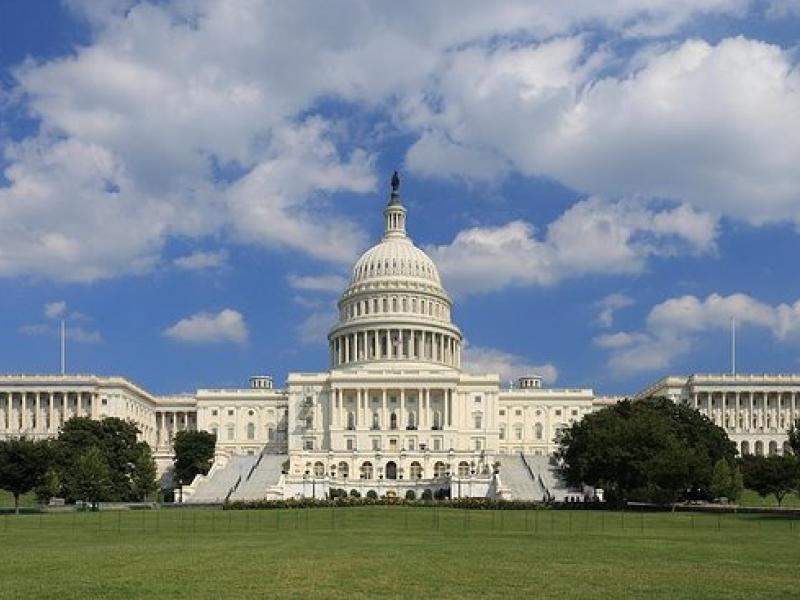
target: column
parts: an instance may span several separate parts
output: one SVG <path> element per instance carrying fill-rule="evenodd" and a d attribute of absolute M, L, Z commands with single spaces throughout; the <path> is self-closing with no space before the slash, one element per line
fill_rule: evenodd
<path fill-rule="evenodd" d="M 9 432 L 13 431 L 13 394 L 9 391 L 6 396 L 6 415 L 7 429 Z"/>
<path fill-rule="evenodd" d="M 28 427 L 27 404 L 27 392 L 24 391 L 20 393 L 20 419 L 21 421 L 20 432 L 26 432 Z"/>
<path fill-rule="evenodd" d="M 349 334 L 344 336 L 344 362 L 346 363 L 350 362 L 350 338 Z"/>
<path fill-rule="evenodd" d="M 738 433 L 740 430 L 740 421 L 742 420 L 740 412 L 741 405 L 740 396 L 740 392 L 736 391 L 735 394 L 735 402 L 734 425 L 734 431 Z"/>
<path fill-rule="evenodd" d="M 380 427 L 383 431 L 388 428 L 387 413 L 387 391 L 384 387 L 382 390 L 382 410 L 380 423 Z"/>
<path fill-rule="evenodd" d="M 450 397 L 448 389 L 443 389 L 443 402 L 444 406 L 443 413 L 443 428 L 449 427 L 450 423 Z"/>
<path fill-rule="evenodd" d="M 52 433 L 56 432 L 57 428 L 55 426 L 54 403 L 54 399 L 53 394 L 51 391 L 48 395 L 49 402 L 48 423 L 48 432 Z"/>
<path fill-rule="evenodd" d="M 33 423 L 34 431 L 43 431 L 42 423 L 41 406 L 41 392 L 35 392 L 35 417 Z"/>
<path fill-rule="evenodd" d="M 416 358 L 416 330 L 410 330 L 409 345 L 409 358 L 414 359 Z"/>
<path fill-rule="evenodd" d="M 391 336 L 391 329 L 386 329 L 387 351 L 387 358 L 392 359 L 394 354 Z"/>
<path fill-rule="evenodd" d="M 407 424 L 405 418 L 405 388 L 400 388 L 399 401 L 398 425 L 398 429 L 404 430 Z"/>

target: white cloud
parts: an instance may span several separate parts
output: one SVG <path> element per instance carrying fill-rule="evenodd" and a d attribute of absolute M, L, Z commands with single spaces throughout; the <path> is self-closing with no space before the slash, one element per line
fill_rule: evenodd
<path fill-rule="evenodd" d="M 164 335 L 176 341 L 191 343 L 202 343 L 233 342 L 241 345 L 247 341 L 248 333 L 247 327 L 242 314 L 235 310 L 227 308 L 222 310 L 218 313 L 200 312 L 179 321 L 163 331 Z"/>
<path fill-rule="evenodd" d="M 604 47 L 590 50 L 588 38 L 579 36 L 559 38 L 535 46 L 508 43 L 482 47 L 472 46 L 450 53 L 438 76 L 416 98 L 403 104 L 402 118 L 407 127 L 421 136 L 407 154 L 407 166 L 424 174 L 490 179 L 512 169 L 528 175 L 552 177 L 572 188 L 605 197 L 671 198 L 708 212 L 758 224 L 784 221 L 800 224 L 800 174 L 793 157 L 800 155 L 800 73 L 791 53 L 774 45 L 742 38 L 724 39 L 714 46 L 699 40 L 646 47 L 627 63 Z M 478 170 L 467 156 L 489 157 Z"/>
<path fill-rule="evenodd" d="M 601 336 L 594 340 L 597 345 L 612 350 L 609 360 L 610 367 L 619 374 L 666 369 L 678 357 L 689 352 L 704 332 L 729 329 L 731 317 L 736 319 L 737 325 L 767 329 L 777 340 L 788 342 L 800 339 L 800 300 L 790 304 L 769 305 L 743 293 L 727 295 L 712 294 L 704 299 L 689 295 L 669 299 L 653 307 L 649 313 L 643 331 L 637 332 L 622 332 Z"/>
<path fill-rule="evenodd" d="M 195 271 L 209 269 L 218 269 L 226 266 L 228 258 L 227 252 L 223 250 L 207 252 L 201 251 L 196 251 L 188 255 L 175 258 L 172 263 L 180 270 Z"/>
<path fill-rule="evenodd" d="M 477 374 L 485 374 L 490 373 L 499 375 L 502 382 L 530 375 L 539 375 L 548 383 L 554 383 L 558 376 L 557 368 L 549 363 L 537 365 L 531 364 L 523 357 L 493 348 L 475 346 L 464 342 L 462 366 L 465 371 Z"/>
<path fill-rule="evenodd" d="M 601 326 L 607 328 L 612 326 L 615 313 L 619 310 L 634 304 L 634 300 L 625 294 L 617 293 L 612 293 L 605 297 L 594 305 L 598 310 L 597 321 Z"/>
<path fill-rule="evenodd" d="M 44 312 L 45 316 L 49 319 L 53 319 L 63 317 L 66 313 L 67 306 L 65 301 L 57 301 L 56 302 L 46 303 L 44 307 Z"/>
<path fill-rule="evenodd" d="M 704 14 L 740 14 L 746 3 L 736 0 L 692 0 L 543 2 L 465 3 L 455 12 L 448 3 L 354 4 L 344 10 L 336 4 L 187 1 L 146 2 L 69 0 L 70 7 L 90 24 L 89 43 L 58 59 L 27 61 L 14 71 L 21 108 L 40 123 L 37 134 L 4 147 L 8 185 L 0 187 L 0 276 L 30 275 L 81 282 L 149 271 L 160 264 L 167 239 L 219 235 L 236 241 L 303 253 L 335 264 L 350 261 L 365 240 L 364 232 L 350 219 L 337 216 L 327 203 L 336 192 L 363 193 L 374 189 L 373 156 L 348 139 L 346 119 L 332 123 L 318 116 L 320 99 L 334 99 L 395 122 L 421 136 L 407 161 L 420 170 L 426 163 L 448 177 L 466 169 L 483 180 L 510 169 L 553 176 L 582 189 L 615 188 L 607 182 L 628 182 L 637 191 L 670 195 L 684 179 L 701 200 L 714 184 L 738 198 L 758 188 L 770 213 L 784 215 L 774 198 L 792 196 L 795 181 L 776 157 L 795 155 L 792 135 L 775 136 L 774 122 L 781 122 L 780 134 L 792 130 L 790 76 L 782 53 L 764 46 L 760 56 L 705 61 L 694 79 L 712 82 L 704 88 L 661 64 L 687 60 L 679 48 L 626 78 L 586 82 L 611 60 L 601 51 L 589 56 L 577 33 L 588 27 L 631 37 L 661 36 Z M 727 133 L 715 158 L 706 143 L 717 129 L 695 133 L 680 114 L 673 120 L 647 91 L 653 78 L 666 84 L 666 103 L 682 97 L 729 98 L 730 110 L 718 110 L 711 124 Z M 676 145 L 691 152 L 680 164 L 698 166 L 694 179 L 673 165 L 634 160 L 644 137 L 658 153 Z M 728 160 L 745 143 L 752 166 Z M 674 138 L 655 135 L 642 124 L 661 124 Z M 602 163 L 618 155 L 633 163 L 625 169 Z M 613 112 L 631 115 L 630 131 L 623 131 Z M 694 53 L 731 56 L 722 46 Z M 763 173 L 771 164 L 772 185 L 764 185 Z M 551 39 L 538 47 L 520 40 Z M 712 183 L 702 186 L 709 164 Z M 751 107 L 764 109 L 754 122 Z M 763 139 L 782 142 L 765 148 Z"/>
<path fill-rule="evenodd" d="M 337 321 L 337 315 L 335 310 L 329 308 L 327 309 L 320 309 L 312 311 L 296 328 L 300 341 L 304 344 L 318 344 L 325 343 L 327 339 L 327 335 L 329 331 Z"/>
<path fill-rule="evenodd" d="M 34 336 L 47 334 L 52 332 L 53 330 L 48 324 L 40 323 L 38 324 L 30 324 L 22 325 L 18 329 L 19 334 Z"/>
<path fill-rule="evenodd" d="M 103 338 L 100 332 L 79 326 L 66 327 L 66 336 L 68 343 L 75 342 L 89 344 L 98 344 L 103 342 Z M 23 335 L 33 336 L 48 335 L 59 335 L 60 329 L 45 323 L 29 324 L 23 325 L 18 328 L 18 332 Z"/>
<path fill-rule="evenodd" d="M 288 274 L 287 279 L 289 284 L 292 288 L 305 291 L 313 291 L 337 293 L 341 293 L 345 288 L 348 281 L 345 277 L 338 275 L 326 275 L 310 276 L 306 275 Z"/>
<path fill-rule="evenodd" d="M 672 208 L 652 209 L 632 201 L 609 202 L 598 198 L 591 198 L 574 205 L 548 226 L 544 236 L 537 236 L 533 226 L 519 220 L 497 227 L 477 227 L 459 232 L 450 244 L 429 248 L 430 254 L 437 263 L 449 289 L 458 294 L 477 293 L 501 289 L 508 286 L 550 285 L 567 278 L 596 274 L 630 274 L 644 271 L 649 257 L 674 255 L 679 252 L 706 253 L 714 251 L 717 225 L 715 218 L 681 205 Z"/>

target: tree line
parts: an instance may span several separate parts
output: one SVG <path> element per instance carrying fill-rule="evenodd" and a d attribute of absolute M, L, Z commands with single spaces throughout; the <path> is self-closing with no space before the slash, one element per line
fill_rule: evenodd
<path fill-rule="evenodd" d="M 664 504 L 693 500 L 712 500 L 723 497 L 730 501 L 737 500 L 745 487 L 753 490 L 763 497 L 773 495 L 780 506 L 787 493 L 800 490 L 800 427 L 796 422 L 789 431 L 789 444 L 793 451 L 782 455 L 764 456 L 746 455 L 738 458 L 735 444 L 729 440 L 725 430 L 692 408 L 665 398 L 649 398 L 640 400 L 626 400 L 588 415 L 564 431 L 558 452 L 564 477 L 573 485 L 587 484 L 604 490 L 605 498 L 613 504 L 622 505 L 631 501 Z"/>

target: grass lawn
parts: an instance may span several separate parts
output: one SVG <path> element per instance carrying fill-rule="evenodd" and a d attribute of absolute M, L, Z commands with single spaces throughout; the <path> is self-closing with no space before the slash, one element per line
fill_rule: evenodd
<path fill-rule="evenodd" d="M 218 600 L 228 598 L 523 598 L 748 598 L 800 598 L 797 575 L 800 522 L 767 515 L 627 514 L 581 511 L 486 511 L 393 507 L 364 507 L 335 509 L 255 511 L 168 510 L 92 513 L 59 513 L 0 517 L 0 598 L 185 598 Z"/>
<path fill-rule="evenodd" d="M 755 492 L 751 490 L 744 490 L 739 502 L 741 506 L 756 507 L 777 507 L 777 502 L 774 496 L 770 495 L 764 499 Z M 796 493 L 792 493 L 785 496 L 782 503 L 782 507 L 791 507 L 795 508 L 800 507 L 800 496 Z"/>
<path fill-rule="evenodd" d="M 0 489 L 0 508 L 13 507 L 14 505 L 14 499 L 12 494 L 4 490 Z M 36 505 L 36 500 L 35 495 L 31 492 L 20 497 L 20 507 L 30 507 Z"/>

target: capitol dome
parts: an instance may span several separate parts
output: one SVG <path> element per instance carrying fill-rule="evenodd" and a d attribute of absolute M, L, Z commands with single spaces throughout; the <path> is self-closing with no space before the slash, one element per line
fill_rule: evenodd
<path fill-rule="evenodd" d="M 418 362 L 449 368 L 460 368 L 462 335 L 450 319 L 452 301 L 442 285 L 438 270 L 432 259 L 414 244 L 406 232 L 406 211 L 399 196 L 399 179 L 396 172 L 392 179 L 392 191 L 385 212 L 385 232 L 380 242 L 363 253 L 354 265 L 350 282 L 339 301 L 339 320 L 329 334 L 331 367 L 335 368 L 391 362 Z"/>

